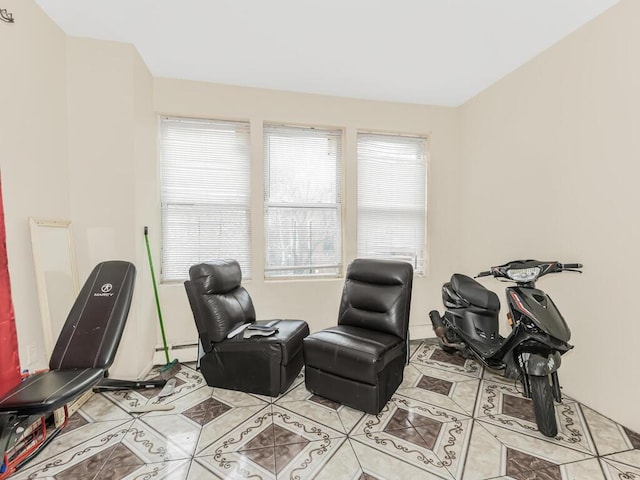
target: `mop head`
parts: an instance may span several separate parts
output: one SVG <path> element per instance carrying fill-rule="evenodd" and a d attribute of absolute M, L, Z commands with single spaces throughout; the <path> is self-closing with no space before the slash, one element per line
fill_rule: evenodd
<path fill-rule="evenodd" d="M 180 370 L 181 366 L 177 359 L 175 359 L 168 363 L 160 369 L 159 373 L 159 377 L 165 380 L 167 380 L 175 376 Z"/>

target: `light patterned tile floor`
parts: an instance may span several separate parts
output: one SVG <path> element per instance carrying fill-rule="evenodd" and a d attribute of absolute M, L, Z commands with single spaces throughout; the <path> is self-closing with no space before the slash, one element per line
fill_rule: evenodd
<path fill-rule="evenodd" d="M 468 359 L 443 353 L 433 340 L 411 342 L 411 363 L 405 368 L 404 381 L 379 415 L 369 415 L 307 392 L 302 372 L 284 395 L 274 398 L 208 387 L 199 372 L 185 365 L 178 374 L 175 394 L 159 400 L 155 390 L 95 394 L 70 420 L 69 425 L 43 452 L 10 478 L 15 479 L 90 480 L 151 479 L 186 480 L 209 479 L 271 479 L 382 480 L 407 479 L 490 480 L 640 480 L 640 435 L 570 398 L 554 406 L 560 433 L 554 438 L 543 437 L 536 429 L 531 402 L 521 396 L 518 386 Z M 176 407 L 171 411 L 129 414 L 132 407 L 168 402 Z"/>

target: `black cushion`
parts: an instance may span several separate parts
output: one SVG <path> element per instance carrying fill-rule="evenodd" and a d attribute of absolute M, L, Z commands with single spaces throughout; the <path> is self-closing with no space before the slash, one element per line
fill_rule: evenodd
<path fill-rule="evenodd" d="M 451 286 L 458 295 L 466 300 L 473 305 L 482 308 L 494 311 L 498 311 L 500 308 L 500 302 L 498 296 L 493 292 L 489 290 L 481 284 L 468 276 L 460 274 L 454 274 L 451 278 Z"/>
<path fill-rule="evenodd" d="M 332 372 L 342 377 L 366 383 L 373 385 L 377 383 L 379 374 L 392 360 L 404 356 L 405 349 L 403 340 L 394 335 L 373 330 L 341 325 L 322 330 L 304 339 L 305 365 L 329 372 Z"/>
<path fill-rule="evenodd" d="M 97 265 L 87 279 L 70 312 L 53 349 L 49 364 L 50 370 L 94 368 L 108 369 L 112 364 L 124 329 L 132 298 L 136 272 L 135 266 L 127 261 L 107 261 Z"/>
<path fill-rule="evenodd" d="M 410 263 L 388 260 L 356 259 L 348 267 L 340 308 L 338 321 L 338 325 L 348 325 L 390 334 L 402 339 L 406 339 L 409 320 L 409 308 L 411 296 L 413 269 Z"/>
<path fill-rule="evenodd" d="M 249 338 L 244 338 L 244 331 L 229 339 L 214 346 L 214 351 L 219 352 L 242 351 L 244 352 L 257 351 L 270 354 L 269 361 L 274 361 L 286 365 L 289 361 L 302 347 L 302 341 L 309 333 L 307 322 L 300 320 L 264 320 L 256 322 L 256 325 L 264 325 L 271 324 L 279 331 L 269 336 L 256 336 Z"/>
<path fill-rule="evenodd" d="M 222 342 L 212 344 L 211 350 L 200 359 L 200 367 L 206 382 L 210 386 L 266 395 L 276 396 L 283 392 L 291 385 L 302 365 L 302 339 L 310 333 L 307 323 L 300 320 L 281 320 L 275 326 L 279 329 L 276 334 L 264 337 L 260 336 L 244 339 L 242 333 Z M 268 323 L 260 320 L 259 324 Z"/>
<path fill-rule="evenodd" d="M 53 370 L 29 377 L 4 395 L 0 400 L 0 412 L 11 412 L 16 411 L 23 415 L 37 414 L 52 411 L 61 407 L 75 397 L 94 386 L 104 376 L 104 370 L 100 368 L 87 369 Z"/>
<path fill-rule="evenodd" d="M 205 351 L 209 351 L 209 344 L 224 341 L 229 333 L 242 324 L 255 322 L 256 317 L 254 307 L 248 292 L 240 285 L 241 279 L 241 272 L 239 264 L 234 260 L 218 260 L 192 266 L 189 271 L 190 281 L 185 282 L 185 287 Z"/>
<path fill-rule="evenodd" d="M 241 268 L 236 260 L 215 260 L 193 265 L 189 270 L 189 275 L 191 280 L 201 283 L 203 292 L 211 294 L 212 293 L 222 294 L 227 293 L 240 286 L 242 278 Z"/>

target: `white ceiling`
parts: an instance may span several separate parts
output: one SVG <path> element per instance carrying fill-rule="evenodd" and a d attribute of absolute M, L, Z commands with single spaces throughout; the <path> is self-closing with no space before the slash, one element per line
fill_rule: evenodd
<path fill-rule="evenodd" d="M 208 0 L 35 0 L 68 35 L 128 42 L 135 45 L 154 76 L 206 81 L 227 84 L 370 99 L 437 105 L 459 105 L 605 10 L 619 0 Z"/>

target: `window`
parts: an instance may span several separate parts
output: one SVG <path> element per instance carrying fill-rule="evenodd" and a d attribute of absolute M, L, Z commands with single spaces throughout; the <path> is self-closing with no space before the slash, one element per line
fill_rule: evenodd
<path fill-rule="evenodd" d="M 424 137 L 359 133 L 357 144 L 358 204 L 357 217 L 357 249 L 359 257 L 401 259 L 413 263 L 415 274 L 423 274 L 425 261 L 426 171 L 427 141 Z"/>
<path fill-rule="evenodd" d="M 162 215 L 162 277 L 164 281 L 176 281 L 188 278 L 188 270 L 191 265 L 207 260 L 223 258 L 235 258 L 240 264 L 245 278 L 250 277 L 251 272 L 250 249 L 250 182 L 249 123 L 175 118 L 163 118 L 161 122 L 161 193 Z"/>
<path fill-rule="evenodd" d="M 265 175 L 265 277 L 276 277 L 312 275 L 339 275 L 341 271 L 341 178 L 342 132 L 338 130 L 268 125 L 264 127 Z"/>

